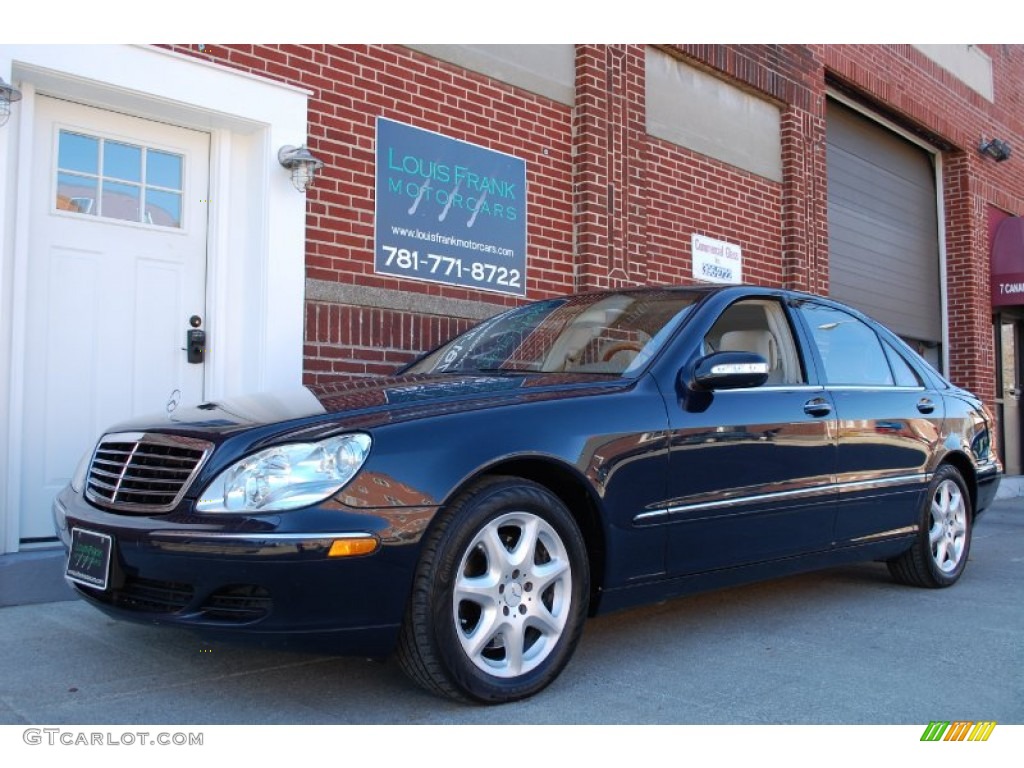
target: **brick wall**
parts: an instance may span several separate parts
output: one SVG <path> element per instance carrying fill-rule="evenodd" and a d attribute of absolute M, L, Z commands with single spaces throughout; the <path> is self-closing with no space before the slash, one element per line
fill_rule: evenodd
<path fill-rule="evenodd" d="M 520 302 L 513 297 L 373 274 L 375 122 L 379 115 L 526 159 L 529 216 L 527 293 L 530 300 L 574 291 L 571 114 L 565 106 L 397 46 L 253 45 L 211 45 L 200 52 L 193 46 L 177 46 L 176 50 L 311 90 L 308 146 L 327 165 L 308 193 L 306 276 L 310 279 L 408 292 L 454 301 L 472 300 L 494 304 L 494 312 Z M 471 324 L 467 320 L 440 314 L 418 315 L 367 306 L 308 302 L 307 309 L 304 380 L 308 383 L 332 381 L 346 376 L 384 373 Z"/>
<path fill-rule="evenodd" d="M 649 281 L 654 284 L 686 284 L 692 282 L 690 236 L 696 233 L 738 244 L 743 250 L 743 281 L 756 284 L 775 286 L 784 284 L 782 230 L 782 185 L 736 169 L 666 142 L 651 140 L 647 170 L 647 238 L 646 245 Z"/>
<path fill-rule="evenodd" d="M 249 45 L 176 46 L 178 51 L 310 89 L 309 147 L 328 164 L 308 196 L 307 279 L 355 287 L 344 302 L 311 298 L 306 306 L 305 379 L 311 383 L 385 372 L 469 325 L 467 313 L 391 309 L 360 301 L 358 289 L 380 289 L 499 309 L 520 302 L 512 297 L 373 274 L 374 125 L 380 115 L 525 158 L 528 172 L 528 299 L 608 285 L 690 283 L 690 235 L 695 232 L 737 243 L 743 248 L 746 280 L 828 293 L 827 170 L 825 166 L 826 85 L 837 88 L 942 149 L 944 221 L 950 312 L 952 378 L 991 400 L 994 395 L 994 359 L 988 291 L 987 213 L 990 206 L 1014 215 L 1024 214 L 1024 175 L 1016 171 L 1020 161 L 995 164 L 975 151 L 981 135 L 1001 137 L 1024 154 L 1024 106 L 1019 84 L 1024 76 L 1024 46 L 981 46 L 993 61 L 997 102 L 988 102 L 911 46 L 742 45 L 736 46 L 675 44 L 661 48 L 780 107 L 783 166 L 780 184 L 646 135 L 644 45 L 577 45 L 575 103 L 572 108 L 399 46 Z"/>

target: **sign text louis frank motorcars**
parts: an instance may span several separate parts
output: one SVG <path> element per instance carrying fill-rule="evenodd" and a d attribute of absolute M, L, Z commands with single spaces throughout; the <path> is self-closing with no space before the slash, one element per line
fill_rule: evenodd
<path fill-rule="evenodd" d="M 526 291 L 526 165 L 519 158 L 382 118 L 377 119 L 375 273 L 385 274 L 524 296 Z"/>

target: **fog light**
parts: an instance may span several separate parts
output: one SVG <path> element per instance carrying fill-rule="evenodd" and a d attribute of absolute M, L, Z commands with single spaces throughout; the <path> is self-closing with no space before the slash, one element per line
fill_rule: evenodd
<path fill-rule="evenodd" d="M 369 554 L 375 551 L 378 546 L 377 540 L 373 538 L 351 538 L 335 540 L 332 544 L 328 554 L 329 557 L 345 557 Z"/>

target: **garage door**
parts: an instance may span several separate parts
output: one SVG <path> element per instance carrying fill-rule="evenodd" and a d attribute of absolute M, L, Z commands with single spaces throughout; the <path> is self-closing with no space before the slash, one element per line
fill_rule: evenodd
<path fill-rule="evenodd" d="M 942 329 L 936 185 L 932 154 L 837 102 L 829 100 L 827 118 L 828 208 L 831 296 L 855 306 L 884 323 L 905 338 L 937 343 L 942 341 Z"/>

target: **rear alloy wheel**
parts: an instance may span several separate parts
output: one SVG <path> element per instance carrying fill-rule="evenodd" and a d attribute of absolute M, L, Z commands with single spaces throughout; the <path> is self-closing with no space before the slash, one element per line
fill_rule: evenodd
<path fill-rule="evenodd" d="M 972 528 L 972 514 L 970 497 L 960 472 L 950 465 L 944 465 L 935 472 L 921 512 L 920 529 L 913 547 L 888 563 L 891 574 L 899 581 L 916 586 L 938 588 L 951 586 L 959 579 L 967 563 L 970 548 Z"/>
<path fill-rule="evenodd" d="M 585 545 L 575 521 L 560 500 L 540 485 L 514 478 L 487 478 L 464 493 L 451 507 L 426 541 L 397 655 L 405 672 L 428 690 L 462 700 L 500 703 L 528 697 L 550 684 L 569 660 L 578 640 L 587 611 L 589 579 Z"/>

